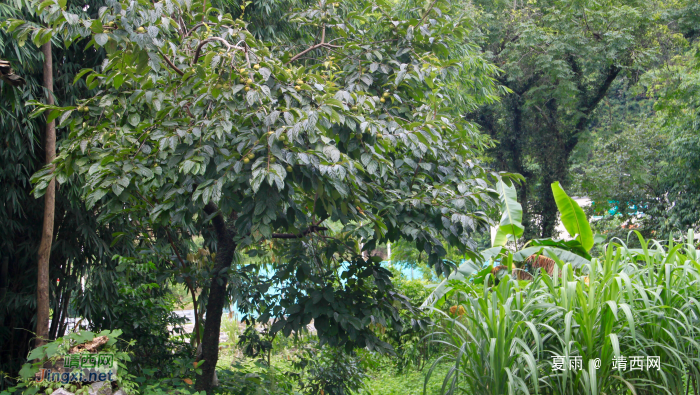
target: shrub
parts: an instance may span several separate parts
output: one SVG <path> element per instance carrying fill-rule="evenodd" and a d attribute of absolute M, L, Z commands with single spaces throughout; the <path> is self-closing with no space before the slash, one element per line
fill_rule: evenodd
<path fill-rule="evenodd" d="M 71 392 L 87 392 L 88 385 L 79 382 L 75 383 L 71 382 L 64 384 L 59 382 L 35 381 L 35 376 L 42 367 L 56 365 L 68 355 L 71 348 L 84 344 L 90 344 L 98 338 L 104 336 L 107 341 L 100 342 L 99 352 L 113 354 L 114 362 L 118 369 L 116 384 L 128 394 L 134 393 L 137 386 L 133 381 L 134 376 L 128 373 L 128 364 L 131 360 L 129 354 L 124 350 L 127 345 L 123 342 L 119 345 L 121 330 L 110 331 L 106 330 L 99 333 L 87 331 L 80 333 L 71 333 L 32 350 L 27 357 L 29 363 L 25 363 L 20 371 L 21 378 L 16 386 L 4 391 L 1 395 L 8 395 L 12 393 L 32 395 L 40 391 L 49 393 L 58 388 L 64 388 Z"/>
<path fill-rule="evenodd" d="M 300 360 L 294 363 L 295 367 L 304 371 L 304 375 L 300 377 L 300 387 L 304 394 L 315 395 L 319 394 L 330 395 L 349 395 L 360 389 L 366 376 L 360 365 L 359 359 L 354 352 L 348 353 L 344 349 L 326 345 L 319 348 L 305 348 Z"/>
<path fill-rule="evenodd" d="M 149 368 L 159 368 L 154 377 L 169 377 L 167 370 L 175 359 L 188 357 L 194 354 L 190 346 L 176 336 L 171 336 L 170 326 L 173 332 L 183 334 L 181 325 L 186 321 L 172 312 L 177 301 L 169 289 L 163 286 L 164 282 L 154 262 L 137 263 L 133 258 L 117 257 L 120 263 L 110 281 L 110 287 L 116 288 L 116 294 L 101 292 L 104 280 L 100 278 L 89 280 L 85 291 L 77 299 L 78 311 L 83 312 L 88 320 L 90 329 L 94 331 L 119 329 L 123 332 L 121 338 L 127 341 L 133 341 L 131 368 L 134 374 L 143 375 Z"/>
<path fill-rule="evenodd" d="M 426 317 L 418 317 L 412 312 L 401 310 L 400 315 L 401 327 L 390 326 L 386 327 L 377 326 L 378 337 L 392 346 L 397 356 L 393 360 L 398 372 L 402 372 L 407 368 L 414 367 L 421 369 L 435 352 L 436 347 L 425 341 L 424 337 L 428 334 L 427 330 L 429 322 Z M 407 297 L 413 306 L 418 307 L 430 294 L 427 281 L 420 279 L 408 279 L 398 270 L 391 268 L 397 292 Z"/>

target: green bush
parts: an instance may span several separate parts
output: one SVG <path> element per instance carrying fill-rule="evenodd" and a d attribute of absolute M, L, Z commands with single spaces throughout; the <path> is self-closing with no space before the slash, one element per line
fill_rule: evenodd
<path fill-rule="evenodd" d="M 299 386 L 304 394 L 314 395 L 318 394 L 333 395 L 349 395 L 359 390 L 363 386 L 363 381 L 366 376 L 361 366 L 360 361 L 355 353 L 348 353 L 342 348 L 325 345 L 317 348 L 308 347 L 304 349 L 299 359 L 294 364 L 295 368 L 303 372 L 299 379 Z"/>
<path fill-rule="evenodd" d="M 421 369 L 435 352 L 436 347 L 423 339 L 428 334 L 427 330 L 429 322 L 426 317 L 418 317 L 405 311 L 400 311 L 401 327 L 397 328 L 392 326 L 386 327 L 376 326 L 380 339 L 392 345 L 397 356 L 392 360 L 399 373 L 408 368 L 413 367 Z M 418 307 L 430 295 L 429 282 L 422 279 L 408 279 L 398 270 L 392 267 L 393 280 L 398 293 L 407 297 L 413 306 Z"/>
<path fill-rule="evenodd" d="M 121 338 L 127 341 L 134 341 L 131 351 L 132 359 L 130 366 L 133 373 L 138 376 L 144 375 L 146 370 L 158 368 L 154 373 L 154 377 L 168 377 L 172 375 L 166 370 L 172 366 L 175 359 L 195 355 L 190 345 L 177 336 L 171 336 L 170 327 L 177 334 L 183 334 L 181 326 L 186 320 L 173 313 L 177 299 L 164 284 L 163 277 L 159 274 L 159 270 L 152 261 L 140 262 L 133 258 L 115 257 L 120 261 L 111 280 L 116 290 L 116 295 L 100 292 L 104 280 L 100 278 L 88 281 L 85 291 L 76 299 L 79 309 L 89 321 L 89 329 L 95 331 L 120 329 L 122 333 Z"/>
<path fill-rule="evenodd" d="M 38 392 L 51 394 L 55 389 L 62 388 L 77 395 L 89 394 L 90 387 L 89 383 L 71 382 L 67 383 L 40 381 L 35 381 L 35 374 L 46 364 L 55 364 L 67 355 L 72 347 L 91 342 L 98 337 L 104 336 L 108 338 L 107 342 L 98 349 L 100 353 L 112 354 L 117 367 L 116 386 L 124 391 L 128 395 L 155 395 L 175 393 L 182 395 L 205 395 L 192 390 L 192 380 L 196 374 L 201 374 L 200 363 L 195 364 L 193 359 L 185 357 L 169 359 L 165 369 L 144 368 L 139 371 L 145 375 L 137 377 L 133 374 L 136 368 L 133 362 L 133 351 L 129 349 L 136 345 L 134 340 L 124 341 L 121 330 L 105 330 L 98 333 L 87 331 L 72 333 L 34 349 L 26 359 L 33 362 L 25 364 L 20 372 L 20 377 L 18 385 L 0 393 L 0 395 L 20 394 L 31 395 Z"/>
<path fill-rule="evenodd" d="M 253 362 L 248 361 L 243 363 L 239 362 L 232 364 L 232 369 L 218 369 L 217 373 L 220 384 L 216 392 L 229 395 L 290 395 L 299 394 L 294 389 L 294 379 L 282 371 L 261 361 Z"/>
<path fill-rule="evenodd" d="M 32 350 L 26 359 L 31 363 L 25 363 L 19 373 L 21 377 L 16 385 L 1 393 L 1 395 L 8 395 L 13 393 L 31 395 L 41 391 L 49 394 L 58 388 L 64 388 L 73 393 L 87 393 L 88 385 L 81 383 L 66 383 L 42 381 L 35 381 L 35 376 L 42 367 L 55 365 L 69 354 L 69 350 L 73 347 L 93 341 L 97 337 L 105 336 L 109 339 L 102 345 L 99 351 L 103 353 L 112 354 L 114 358 L 114 362 L 118 369 L 116 384 L 128 394 L 134 393 L 137 385 L 133 380 L 134 376 L 128 373 L 128 369 L 131 358 L 129 353 L 125 351 L 126 347 L 133 344 L 133 342 L 119 344 L 121 331 L 117 330 L 113 331 L 106 330 L 99 333 L 87 331 L 79 333 L 71 333 Z"/>
<path fill-rule="evenodd" d="M 638 235 L 643 249 L 629 249 L 623 243 L 607 245 L 604 256 L 577 270 L 559 260 L 554 276 L 540 274 L 527 284 L 506 277 L 495 287 L 464 281 L 455 285 L 463 302 L 464 314 L 444 318 L 435 334 L 451 350 L 442 356 L 442 361 L 450 361 L 454 367 L 444 376 L 444 394 L 609 394 L 662 394 L 681 394 L 693 387 L 697 392 L 700 373 L 698 334 L 700 287 L 700 264 L 691 231 L 685 244 L 649 242 Z M 554 356 L 564 356 L 566 365 L 576 357 L 581 357 L 581 369 L 555 370 Z M 632 356 L 642 356 L 644 363 L 644 370 L 630 370 Z M 648 369 L 646 357 L 660 356 L 660 369 Z M 628 360 L 627 369 L 613 369 L 613 360 L 625 356 Z"/>

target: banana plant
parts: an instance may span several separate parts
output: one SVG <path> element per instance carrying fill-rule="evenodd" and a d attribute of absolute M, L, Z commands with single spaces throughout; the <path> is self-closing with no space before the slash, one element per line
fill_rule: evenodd
<path fill-rule="evenodd" d="M 551 186 L 555 201 L 561 216 L 561 220 L 565 228 L 575 241 L 576 239 L 586 251 L 590 251 L 594 244 L 594 236 L 592 230 L 584 212 L 575 200 L 569 197 L 562 188 L 558 182 L 554 182 Z"/>
<path fill-rule="evenodd" d="M 517 200 L 517 193 L 514 184 L 508 185 L 501 179 L 497 184 L 497 190 L 499 194 L 500 205 L 500 209 L 502 213 L 500 223 L 496 234 L 492 243 L 492 247 L 505 246 L 508 241 L 515 241 L 522 236 L 524 229 L 522 222 L 522 206 Z"/>
<path fill-rule="evenodd" d="M 518 248 L 517 241 L 523 235 L 524 229 L 522 222 L 522 206 L 517 200 L 517 193 L 514 183 L 509 185 L 504 181 L 499 181 L 496 186 L 499 195 L 501 218 L 490 248 L 480 252 L 480 260 L 469 259 L 454 272 L 439 284 L 424 302 L 423 306 L 436 306 L 442 298 L 450 295 L 453 291 L 449 284 L 453 281 L 472 281 L 476 284 L 483 284 L 485 276 L 490 274 L 490 268 L 498 261 L 509 263 L 508 272 L 512 269 L 511 262 L 519 269 L 528 257 L 534 254 L 541 254 L 552 258 L 559 264 L 570 263 L 573 268 L 581 268 L 591 263 L 590 249 L 597 243 L 602 242 L 601 238 L 595 236 L 583 210 L 575 200 L 568 196 L 557 181 L 551 185 L 557 207 L 561 215 L 561 220 L 571 240 L 548 238 L 531 240 L 525 243 L 522 248 Z M 513 248 L 509 248 L 510 242 Z"/>

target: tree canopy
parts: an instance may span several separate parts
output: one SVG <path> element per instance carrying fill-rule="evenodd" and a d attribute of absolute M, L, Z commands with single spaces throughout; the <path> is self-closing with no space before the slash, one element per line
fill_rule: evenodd
<path fill-rule="evenodd" d="M 89 87 L 99 89 L 95 97 L 71 106 L 39 106 L 35 116 L 47 111 L 71 132 L 61 145 L 54 173 L 48 168 L 35 176 L 37 196 L 54 176 L 62 184 L 77 176 L 84 184 L 83 196 L 88 207 L 99 211 L 102 220 L 130 219 L 137 224 L 133 233 L 118 234 L 126 244 L 164 230 L 166 238 L 203 234 L 216 249 L 202 343 L 206 362 L 197 387 L 209 390 L 217 358 L 219 325 L 232 263 L 237 251 L 264 248 L 266 239 L 295 240 L 323 233 L 326 220 L 342 222 L 343 232 L 369 250 L 388 240 L 408 239 L 429 256 L 429 263 L 444 274 L 451 269 L 440 259 L 445 253 L 442 239 L 470 254 L 472 233 L 484 231 L 489 222 L 486 211 L 497 195 L 488 183 L 512 175 L 486 171 L 478 162 L 475 132 L 469 123 L 442 108 L 445 79 L 465 66 L 449 52 L 467 37 L 458 14 L 449 4 L 434 0 L 426 9 L 403 3 L 400 7 L 382 1 L 347 4 L 319 2 L 292 15 L 295 22 L 317 30 L 316 40 L 297 52 L 255 39 L 242 22 L 202 3 L 168 1 L 152 4 L 108 2 L 97 18 L 88 20 L 64 11 L 59 1 L 42 3 L 46 12 L 53 16 L 52 28 L 37 27 L 17 19 L 8 22 L 19 38 L 30 37 L 39 42 L 59 33 L 65 38 L 92 37 L 89 45 L 103 46 L 109 55 L 100 69 L 81 71 Z M 396 298 L 383 290 L 390 283 L 387 274 L 361 257 L 357 248 L 329 237 L 325 257 L 350 262 L 345 276 L 359 276 L 356 287 L 364 287 L 361 278 L 373 273 L 373 308 L 359 316 L 350 314 L 334 297 L 310 298 L 301 315 L 294 315 L 302 305 L 265 312 L 278 320 L 275 329 L 289 331 L 314 320 L 320 336 L 340 340 L 340 344 L 381 347 L 367 327 L 373 320 L 395 317 L 393 304 L 380 301 Z M 309 266 L 299 262 L 292 268 L 298 279 L 309 274 Z M 330 301 L 330 312 L 313 307 Z M 356 298 L 367 292 L 348 293 Z"/>
<path fill-rule="evenodd" d="M 556 181 L 567 182 L 570 156 L 587 127 L 597 107 L 605 97 L 614 81 L 621 76 L 638 77 L 659 51 L 661 45 L 670 39 L 664 20 L 657 15 L 665 10 L 658 2 L 627 0 L 561 2 L 554 0 L 523 3 L 515 1 L 476 2 L 481 12 L 479 20 L 479 41 L 483 50 L 504 72 L 498 80 L 512 92 L 499 103 L 481 108 L 469 116 L 500 144 L 492 152 L 497 167 L 524 175 L 527 187 L 519 190 L 519 201 L 523 203 L 526 235 L 542 237 L 552 236 L 556 222 L 556 206 L 549 185 Z"/>

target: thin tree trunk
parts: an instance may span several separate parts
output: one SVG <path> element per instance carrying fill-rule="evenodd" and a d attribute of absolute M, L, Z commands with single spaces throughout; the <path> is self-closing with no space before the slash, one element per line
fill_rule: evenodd
<path fill-rule="evenodd" d="M 65 334 L 67 315 L 70 298 L 70 290 L 67 290 L 63 298 L 63 302 L 61 318 L 58 330 L 56 334 L 55 338 L 63 337 Z"/>
<path fill-rule="evenodd" d="M 201 339 L 200 334 L 200 324 L 201 320 L 198 314 L 198 305 L 197 307 L 198 301 L 195 292 L 193 282 L 189 279 L 186 284 L 190 291 L 192 299 L 193 305 L 194 320 L 195 330 L 194 329 L 195 335 L 195 340 L 193 344 L 195 347 L 199 345 Z"/>
<path fill-rule="evenodd" d="M 55 293 L 54 300 L 54 309 L 53 314 L 51 318 L 51 324 L 49 328 L 49 332 L 48 339 L 53 341 L 56 337 L 56 333 L 58 329 L 61 315 L 62 311 L 62 307 L 64 296 L 63 294 L 64 282 L 60 282 L 58 286 Z"/>
<path fill-rule="evenodd" d="M 55 180 L 51 180 L 47 188 L 44 198 L 44 213 L 43 226 L 38 256 L 37 295 L 36 337 L 35 346 L 41 346 L 48 341 L 49 330 L 48 326 L 49 316 L 49 267 L 50 255 L 53 238 L 55 203 Z M 46 104 L 54 105 L 53 93 L 52 54 L 51 41 L 42 45 L 41 49 L 44 55 L 43 74 L 44 85 L 46 96 Z M 46 123 L 45 140 L 45 160 L 48 165 L 54 160 L 56 152 L 56 140 L 55 121 Z M 47 118 L 50 111 L 47 111 Z"/>

